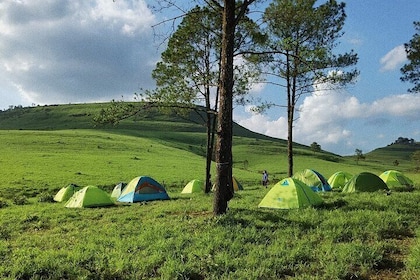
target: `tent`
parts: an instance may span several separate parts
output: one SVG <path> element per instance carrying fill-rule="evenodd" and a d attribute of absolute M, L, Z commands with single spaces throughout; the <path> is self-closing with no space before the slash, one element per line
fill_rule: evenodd
<path fill-rule="evenodd" d="M 205 187 L 204 181 L 197 179 L 192 180 L 186 184 L 181 193 L 184 194 L 190 193 L 194 193 L 203 192 Z"/>
<path fill-rule="evenodd" d="M 294 178 L 289 177 L 282 180 L 274 185 L 262 200 L 258 206 L 259 207 L 271 208 L 286 209 L 302 208 L 314 205 L 319 205 L 323 203 L 322 198 L 316 193 L 311 190 L 312 189 L 299 180 Z"/>
<path fill-rule="evenodd" d="M 342 171 L 338 171 L 329 177 L 328 181 L 327 181 L 329 185 L 330 185 L 332 189 L 342 189 L 345 184 L 353 177 L 353 175 L 347 172 Z"/>
<path fill-rule="evenodd" d="M 235 177 L 234 176 L 232 177 L 233 181 L 233 185 L 234 191 L 235 191 L 243 190 L 243 187 Z"/>
<path fill-rule="evenodd" d="M 163 186 L 153 179 L 147 176 L 140 176 L 131 180 L 124 189 L 118 199 L 119 202 L 135 202 L 157 200 L 165 200 L 170 199 L 166 191 Z"/>
<path fill-rule="evenodd" d="M 121 182 L 117 184 L 114 188 L 111 195 L 112 198 L 116 198 L 117 199 L 120 195 L 124 188 L 127 184 L 123 182 Z"/>
<path fill-rule="evenodd" d="M 233 176 L 232 175 L 233 187 L 234 191 L 244 190 L 243 189 L 243 187 L 237 179 Z M 216 184 L 213 184 L 212 191 L 215 191 Z"/>
<path fill-rule="evenodd" d="M 60 189 L 54 197 L 53 200 L 57 202 L 65 202 L 69 200 L 73 195 L 75 193 L 82 188 L 74 184 L 69 184 L 69 185 Z"/>
<path fill-rule="evenodd" d="M 380 190 L 388 190 L 388 187 L 380 177 L 372 173 L 368 172 L 363 172 L 353 176 L 344 186 L 342 189 L 342 192 L 348 192 L 346 193 L 357 192 L 374 192 Z"/>
<path fill-rule="evenodd" d="M 318 172 L 314 170 L 310 169 L 306 169 L 299 172 L 295 173 L 292 177 L 301 181 L 307 185 L 314 191 L 316 192 L 321 191 L 331 191 L 331 187 L 328 183 L 326 179 Z"/>
<path fill-rule="evenodd" d="M 400 172 L 395 170 L 388 170 L 384 172 L 379 176 L 383 181 L 384 181 L 389 188 L 401 187 L 405 187 L 410 188 L 414 186 L 413 181 L 404 175 Z"/>
<path fill-rule="evenodd" d="M 114 204 L 110 197 L 106 192 L 99 188 L 95 186 L 87 186 L 76 192 L 70 199 L 69 199 L 65 205 L 65 207 L 70 208 L 82 208 L 97 207 L 114 205 Z"/>

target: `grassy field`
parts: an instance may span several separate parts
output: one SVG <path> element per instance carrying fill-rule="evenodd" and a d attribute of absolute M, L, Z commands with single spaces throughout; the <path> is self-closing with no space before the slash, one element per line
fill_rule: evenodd
<path fill-rule="evenodd" d="M 192 179 L 204 177 L 204 137 L 201 126 L 177 121 L 159 116 L 147 116 L 123 122 L 118 128 L 92 128 L 91 118 L 101 105 L 88 104 L 45 107 L 38 107 L 0 115 L 0 279 L 420 279 L 420 273 L 420 175 L 413 172 L 413 166 L 405 153 L 380 149 L 366 155 L 366 160 L 357 162 L 351 157 L 343 157 L 326 152 L 314 153 L 307 147 L 296 144 L 295 171 L 312 167 L 327 177 L 340 170 L 356 173 L 368 171 L 378 175 L 389 168 L 401 170 L 414 181 L 416 186 L 413 191 L 393 191 L 390 196 L 382 192 L 347 194 L 336 192 L 323 193 L 324 204 L 316 208 L 282 211 L 257 208 L 258 204 L 268 191 L 259 185 L 261 171 L 266 169 L 270 172 L 271 186 L 277 181 L 287 176 L 286 142 L 255 134 L 236 126 L 234 141 L 234 176 L 244 185 L 244 190 L 237 192 L 229 204 L 229 213 L 220 217 L 212 217 L 213 194 L 181 195 L 182 187 Z M 62 187 L 70 183 L 99 186 L 110 193 L 115 184 L 122 181 L 126 182 L 139 175 L 148 175 L 165 185 L 171 200 L 89 209 L 67 209 L 60 203 L 51 202 L 52 196 Z M 392 164 L 396 158 L 401 163 L 397 168 Z"/>

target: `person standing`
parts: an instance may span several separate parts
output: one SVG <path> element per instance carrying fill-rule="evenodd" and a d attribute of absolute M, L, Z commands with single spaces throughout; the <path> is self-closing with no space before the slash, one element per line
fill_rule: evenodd
<path fill-rule="evenodd" d="M 268 174 L 266 170 L 264 170 L 262 176 L 262 185 L 266 187 L 264 188 L 267 188 L 268 182 Z"/>

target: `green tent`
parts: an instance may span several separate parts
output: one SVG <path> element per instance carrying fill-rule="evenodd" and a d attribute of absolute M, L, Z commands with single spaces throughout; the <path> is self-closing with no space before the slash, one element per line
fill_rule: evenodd
<path fill-rule="evenodd" d="M 383 181 L 384 181 L 389 188 L 403 187 L 412 188 L 414 184 L 412 180 L 407 177 L 400 172 L 395 170 L 388 170 L 384 172 L 379 176 Z"/>
<path fill-rule="evenodd" d="M 332 189 L 342 189 L 347 182 L 353 177 L 353 175 L 347 172 L 342 171 L 338 171 L 329 177 L 328 182 Z"/>
<path fill-rule="evenodd" d="M 121 194 L 124 188 L 127 184 L 128 183 L 121 182 L 117 184 L 114 188 L 111 194 L 111 198 L 113 198 L 118 199 L 118 198 Z"/>
<path fill-rule="evenodd" d="M 353 176 L 344 186 L 342 190 L 342 192 L 352 193 L 353 192 L 373 192 L 381 190 L 388 190 L 388 187 L 380 177 L 372 173 L 368 172 L 363 172 Z"/>
<path fill-rule="evenodd" d="M 114 203 L 111 199 L 109 195 L 104 191 L 95 186 L 86 186 L 74 194 L 68 201 L 65 205 L 65 207 L 70 208 L 80 208 L 97 207 L 114 205 Z"/>
<path fill-rule="evenodd" d="M 60 189 L 54 197 L 53 200 L 57 202 L 65 202 L 69 200 L 73 195 L 75 193 L 82 188 L 74 184 L 69 184 L 69 185 Z"/>
<path fill-rule="evenodd" d="M 197 179 L 192 180 L 186 184 L 181 193 L 183 194 L 192 193 L 196 193 L 203 192 L 204 190 L 205 184 L 204 186 L 204 181 Z"/>
<path fill-rule="evenodd" d="M 290 178 L 286 178 L 275 184 L 262 200 L 258 206 L 259 207 L 269 208 L 288 209 L 308 207 L 309 206 L 322 204 L 323 202 L 322 198 L 309 187 L 298 179 Z"/>
<path fill-rule="evenodd" d="M 303 170 L 295 173 L 292 177 L 301 181 L 311 188 L 312 190 L 316 192 L 321 191 L 331 191 L 331 187 L 326 180 L 323 175 L 316 171 L 311 169 L 305 169 Z"/>

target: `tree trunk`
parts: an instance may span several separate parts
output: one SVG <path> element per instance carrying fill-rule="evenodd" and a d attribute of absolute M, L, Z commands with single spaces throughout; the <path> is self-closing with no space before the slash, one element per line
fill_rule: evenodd
<path fill-rule="evenodd" d="M 218 135 L 216 146 L 216 159 L 217 171 L 216 186 L 213 207 L 213 211 L 214 215 L 220 215 L 226 213 L 228 206 L 228 202 L 233 196 L 232 173 L 232 135 L 233 85 L 233 65 L 234 43 L 235 21 L 235 0 L 225 0 L 224 4 L 222 30 L 223 28 L 222 43 L 221 69 L 219 110 L 218 115 L 217 133 Z"/>
<path fill-rule="evenodd" d="M 293 175 L 293 126 L 294 108 L 294 104 L 293 91 L 292 84 L 289 77 L 290 77 L 290 59 L 288 53 L 286 56 L 287 77 L 287 100 L 288 104 L 287 108 L 288 122 L 288 171 L 288 177 L 292 177 Z"/>
<path fill-rule="evenodd" d="M 209 193 L 211 189 L 211 165 L 213 150 L 213 144 L 212 137 L 214 134 L 212 130 L 213 127 L 212 122 L 213 118 L 211 114 L 212 113 L 207 112 L 206 126 L 207 130 L 206 159 L 206 174 L 205 189 L 205 193 Z"/>

